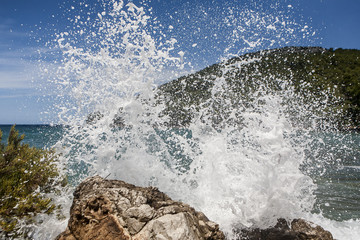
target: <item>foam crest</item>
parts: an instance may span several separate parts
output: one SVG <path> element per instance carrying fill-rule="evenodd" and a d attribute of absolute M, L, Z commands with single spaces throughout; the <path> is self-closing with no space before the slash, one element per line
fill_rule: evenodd
<path fill-rule="evenodd" d="M 243 127 L 239 129 L 232 127 L 225 128 L 220 131 L 200 131 L 196 130 L 202 124 L 194 123 L 193 137 L 199 139 L 199 147 L 202 153 L 195 157 L 192 163 L 187 180 L 193 187 L 188 197 L 190 202 L 202 210 L 212 219 L 222 224 L 223 228 L 229 233 L 236 226 L 247 226 L 268 227 L 275 224 L 280 216 L 290 219 L 299 216 L 312 209 L 315 199 L 313 191 L 316 187 L 310 177 L 304 175 L 300 170 L 303 159 L 303 149 L 297 147 L 290 136 L 296 131 L 289 120 L 282 105 L 283 97 L 275 94 L 262 95 L 254 102 L 261 102 L 261 105 L 254 105 L 254 108 L 249 107 L 241 114 Z M 195 137 L 195 131 L 200 135 Z"/>

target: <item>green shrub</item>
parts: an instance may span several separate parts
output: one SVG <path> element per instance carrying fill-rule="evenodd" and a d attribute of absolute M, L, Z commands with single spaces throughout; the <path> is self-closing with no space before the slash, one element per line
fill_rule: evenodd
<path fill-rule="evenodd" d="M 31 147 L 27 144 L 23 144 L 24 135 L 20 136 L 14 125 L 10 130 L 7 145 L 1 144 L 2 136 L 2 132 L 0 129 L 0 225 L 2 233 L 5 237 L 16 236 L 19 227 L 18 223 L 20 219 L 30 223 L 35 215 L 42 213 L 50 214 L 57 208 L 50 198 L 48 198 L 43 194 L 55 191 L 55 187 L 65 183 L 59 182 L 59 172 L 56 163 L 58 157 L 53 150 L 45 150 Z"/>

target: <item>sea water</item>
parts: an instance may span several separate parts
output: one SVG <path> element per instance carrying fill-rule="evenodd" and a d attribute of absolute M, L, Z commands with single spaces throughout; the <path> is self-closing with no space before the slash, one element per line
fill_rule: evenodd
<path fill-rule="evenodd" d="M 98 175 L 115 179 L 119 179 L 141 186 L 155 186 L 176 200 L 180 200 L 193 206 L 218 224 L 230 239 L 234 237 L 232 231 L 236 227 L 267 227 L 275 224 L 278 218 L 283 217 L 289 220 L 301 217 L 318 224 L 332 232 L 336 239 L 356 239 L 360 238 L 359 205 L 359 135 L 355 133 L 336 132 L 330 122 L 328 128 L 321 128 L 316 120 L 322 118 L 309 110 L 316 108 L 318 114 L 326 103 L 326 98 L 310 103 L 303 100 L 285 81 L 266 76 L 254 81 L 254 88 L 248 98 L 234 100 L 231 86 L 226 80 L 226 73 L 230 73 L 233 66 L 223 65 L 223 75 L 214 77 L 210 97 L 199 106 L 188 103 L 188 99 L 177 99 L 189 105 L 187 109 L 192 115 L 191 121 L 184 127 L 166 125 L 170 117 L 164 111 L 167 102 L 156 97 L 156 87 L 159 83 L 170 80 L 195 65 L 185 55 L 191 51 L 183 51 L 184 39 L 177 33 L 170 33 L 178 26 L 164 23 L 154 18 L 150 1 L 133 2 L 109 0 L 99 2 L 97 8 L 82 1 L 68 11 L 69 30 L 55 34 L 50 46 L 52 52 L 61 52 L 62 56 L 49 80 L 58 94 L 55 109 L 61 124 L 66 125 L 66 129 L 47 127 L 38 132 L 41 136 L 48 131 L 60 132 L 61 138 L 55 137 L 53 147 L 61 154 L 60 165 L 74 186 L 87 176 Z M 301 33 L 303 38 L 312 36 L 308 26 L 296 23 L 280 12 L 273 13 L 235 5 L 213 12 L 221 15 L 214 21 L 202 21 L 208 13 L 204 9 L 194 22 L 190 19 L 195 16 L 181 14 L 194 24 L 200 22 L 205 25 L 194 28 L 185 22 L 178 21 L 182 27 L 190 27 L 195 33 L 205 29 L 220 29 L 226 31 L 225 42 L 218 42 L 215 47 L 223 52 L 218 61 L 246 51 L 292 43 Z M 54 237 L 66 228 L 66 221 L 43 215 L 39 217 L 39 224 L 34 226 L 36 239 Z M 72 199 L 70 189 L 55 199 L 67 213 Z M 267 86 L 270 81 L 277 81 L 282 91 L 271 91 Z M 100 113 L 94 121 L 87 121 L 89 114 Z M 121 119 L 125 125 L 117 126 L 113 119 Z M 240 68 L 246 66 L 247 61 L 236 64 Z M 31 133 L 33 126 L 28 126 L 26 131 Z"/>
<path fill-rule="evenodd" d="M 320 174 L 316 173 L 310 174 L 317 187 L 314 192 L 316 201 L 312 210 L 305 216 L 321 225 L 332 232 L 337 239 L 356 239 L 358 235 L 358 230 L 360 215 L 360 192 L 359 188 L 360 184 L 360 165 L 359 158 L 360 134 L 356 133 L 337 133 L 321 132 L 312 136 L 323 144 L 315 148 L 314 151 L 309 151 L 309 158 L 314 158 L 313 154 L 320 155 L 324 158 L 316 157 L 324 160 L 329 156 L 335 157 L 337 164 L 327 164 L 327 162 L 319 163 L 324 165 L 319 168 L 317 168 L 325 174 Z M 20 134 L 25 134 L 24 143 L 40 148 L 48 148 L 61 139 L 67 127 L 62 126 L 38 125 L 17 125 L 16 128 Z M 10 125 L 0 125 L 3 135 L 3 143 L 5 143 L 11 127 Z M 186 156 L 176 153 L 177 149 L 173 149 L 173 157 L 182 159 L 187 162 Z M 174 130 L 170 132 L 177 132 L 181 135 L 185 132 L 178 132 L 180 130 Z M 231 191 L 231 195 L 236 196 L 237 193 Z M 57 233 L 62 229 L 61 227 L 54 232 Z M 186 130 L 188 137 L 193 137 Z M 62 221 L 62 225 L 66 224 L 66 221 Z M 64 209 L 65 212 L 70 209 Z M 69 197 L 68 201 L 72 200 Z M 217 176 L 210 176 L 216 178 Z"/>
<path fill-rule="evenodd" d="M 25 135 L 24 139 L 21 143 L 28 144 L 32 147 L 47 149 L 51 148 L 57 142 L 61 139 L 64 133 L 64 127 L 60 125 L 55 126 L 45 125 L 15 125 L 15 129 L 19 132 L 19 135 Z M 1 125 L 0 123 L 0 128 L 3 133 L 2 138 L 2 143 L 7 145 L 7 141 L 9 134 L 10 130 L 13 125 Z"/>

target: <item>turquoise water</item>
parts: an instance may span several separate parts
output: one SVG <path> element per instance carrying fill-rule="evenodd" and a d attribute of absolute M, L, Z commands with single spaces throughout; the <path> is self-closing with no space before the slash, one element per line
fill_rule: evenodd
<path fill-rule="evenodd" d="M 360 219 L 360 133 L 318 133 L 313 136 L 314 140 L 312 144 L 318 151 L 309 151 L 306 157 L 310 163 L 316 165 L 313 171 L 308 173 L 317 185 L 317 189 L 315 192 L 317 198 L 313 211 L 321 213 L 325 217 L 336 221 Z M 17 125 L 16 128 L 20 134 L 25 134 L 24 143 L 41 148 L 49 148 L 59 141 L 67 128 L 62 126 L 36 125 Z M 0 125 L 3 135 L 3 142 L 4 144 L 8 136 L 11 125 Z M 174 154 L 175 159 L 183 157 L 187 161 L 186 157 L 179 154 Z M 175 145 L 174 152 L 178 152 Z"/>
<path fill-rule="evenodd" d="M 322 164 L 317 174 L 310 175 L 317 184 L 318 188 L 316 192 L 317 198 L 318 209 L 322 210 L 323 215 L 328 218 L 338 220 L 360 219 L 360 133 L 345 133 L 325 133 L 319 134 L 319 138 L 323 140 L 320 150 L 316 155 L 311 157 L 317 158 L 320 161 L 325 158 L 327 164 Z"/>
<path fill-rule="evenodd" d="M 16 125 L 16 128 L 21 136 L 23 133 L 25 136 L 23 143 L 29 144 L 31 146 L 41 148 L 49 148 L 52 146 L 61 138 L 65 128 L 60 125 L 53 126 L 47 125 Z M 0 129 L 1 129 L 3 133 L 2 142 L 6 143 L 12 125 L 0 125 Z"/>

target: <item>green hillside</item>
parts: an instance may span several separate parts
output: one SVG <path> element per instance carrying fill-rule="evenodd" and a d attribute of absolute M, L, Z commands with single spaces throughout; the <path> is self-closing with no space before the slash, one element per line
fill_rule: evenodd
<path fill-rule="evenodd" d="M 322 120 L 336 121 L 337 125 L 344 128 L 360 126 L 360 50 L 339 49 L 335 50 L 316 47 L 288 47 L 284 48 L 251 53 L 217 64 L 208 67 L 196 73 L 185 76 L 170 82 L 159 87 L 158 97 L 164 101 L 166 107 L 163 114 L 171 116 L 167 122 L 168 126 L 187 126 L 194 117 L 203 117 L 196 114 L 205 108 L 211 116 L 214 126 L 226 121 L 233 110 L 251 104 L 255 96 L 271 91 L 283 92 L 290 88 L 297 94 L 297 98 L 289 99 L 291 101 L 301 98 L 303 102 L 318 102 L 313 110 L 318 111 L 319 103 L 327 105 L 323 109 L 321 115 Z"/>

